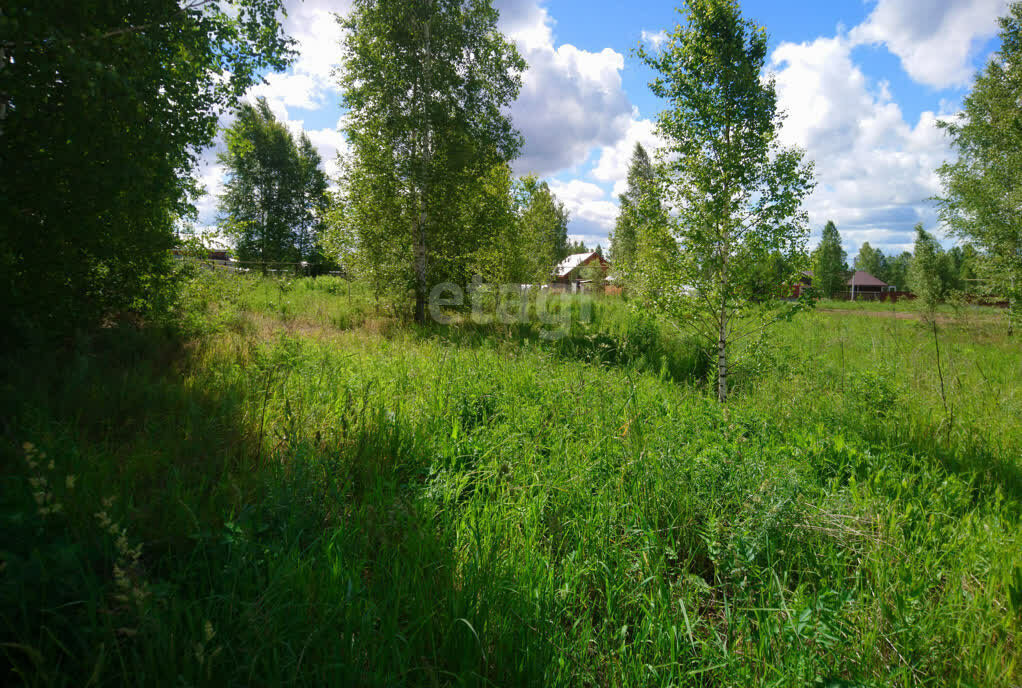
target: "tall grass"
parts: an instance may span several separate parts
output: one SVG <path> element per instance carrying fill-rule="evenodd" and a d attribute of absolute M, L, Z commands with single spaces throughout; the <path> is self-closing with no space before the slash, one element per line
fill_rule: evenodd
<path fill-rule="evenodd" d="M 189 300 L 188 336 L 142 330 L 109 331 L 56 364 L 26 352 L 4 362 L 4 487 L 0 495 L 0 648 L 9 663 L 7 681 L 36 685 L 273 685 L 946 685 L 1013 686 L 1020 682 L 1017 645 L 1022 609 L 1019 455 L 1020 353 L 985 324 L 944 324 L 938 333 L 945 386 L 940 395 L 932 332 L 915 323 L 826 313 L 802 315 L 741 356 L 735 403 L 722 408 L 704 391 L 705 360 L 696 343 L 610 299 L 596 302 L 591 320 L 550 341 L 531 325 L 414 327 L 377 308 L 370 294 L 335 280 L 263 281 L 197 282 Z M 52 498 L 36 503 L 40 477 Z"/>

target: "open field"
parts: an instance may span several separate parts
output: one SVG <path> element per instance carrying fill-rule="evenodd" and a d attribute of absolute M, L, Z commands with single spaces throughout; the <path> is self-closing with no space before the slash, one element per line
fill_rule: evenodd
<path fill-rule="evenodd" d="M 733 401 L 721 408 L 707 391 L 705 361 L 696 342 L 608 298 L 592 304 L 592 320 L 548 341 L 535 325 L 408 326 L 379 307 L 361 287 L 335 279 L 284 281 L 204 274 L 187 289 L 183 333 L 115 328 L 60 359 L 25 352 L 5 362 L 0 396 L 4 435 L 0 497 L 0 650 L 8 663 L 2 682 L 32 685 L 315 685 L 806 686 L 1018 686 L 1022 603 L 1022 351 L 988 315 L 950 317 L 935 330 L 913 320 L 804 312 L 737 357 Z"/>

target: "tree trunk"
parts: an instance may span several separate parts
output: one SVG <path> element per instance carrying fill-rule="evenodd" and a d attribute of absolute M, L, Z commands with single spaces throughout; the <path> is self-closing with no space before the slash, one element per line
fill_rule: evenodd
<path fill-rule="evenodd" d="M 1010 292 L 1008 302 L 1008 317 L 1007 336 L 1012 338 L 1014 331 L 1014 321 L 1015 311 L 1018 305 L 1017 302 L 1015 288 L 1015 279 L 1013 275 L 1010 284 Z"/>
<path fill-rule="evenodd" d="M 421 324 L 425 323 L 426 317 L 427 284 L 426 277 L 426 242 L 425 229 L 428 215 L 424 199 L 416 229 L 415 244 L 416 301 L 415 308 L 415 322 Z"/>
<path fill-rule="evenodd" d="M 727 331 L 726 310 L 722 309 L 719 320 L 720 325 L 719 329 L 718 348 L 718 371 L 717 390 L 718 402 L 723 403 L 727 401 Z"/>
<path fill-rule="evenodd" d="M 9 97 L 4 93 L 0 93 L 0 135 L 3 135 L 3 127 L 7 116 Z M 0 47 L 0 69 L 4 68 L 8 61 L 8 58 L 6 48 Z"/>
<path fill-rule="evenodd" d="M 426 263 L 427 249 L 426 234 L 428 223 L 428 207 L 430 186 L 429 181 L 431 173 L 431 76 L 432 58 L 430 28 L 431 30 L 431 17 L 424 23 L 423 108 L 423 117 L 420 144 L 422 148 L 422 174 L 419 217 L 415 237 L 415 264 L 416 286 L 415 322 L 421 324 L 426 323 L 426 305 L 428 290 L 426 271 Z"/>

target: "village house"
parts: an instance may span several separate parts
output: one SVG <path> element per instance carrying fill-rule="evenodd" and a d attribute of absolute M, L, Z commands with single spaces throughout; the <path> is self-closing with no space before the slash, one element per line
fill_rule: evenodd
<path fill-rule="evenodd" d="M 893 288 L 886 283 L 871 274 L 864 271 L 855 271 L 846 282 L 849 291 L 835 294 L 835 298 L 853 300 L 882 300 L 887 292 L 892 292 Z M 805 270 L 801 275 L 798 282 L 791 287 L 791 298 L 798 298 L 804 294 L 811 293 L 813 278 L 813 273 Z"/>
<path fill-rule="evenodd" d="M 601 281 L 605 280 L 611 264 L 602 257 L 597 251 L 581 253 L 569 255 L 556 266 L 552 275 L 551 286 L 575 293 L 580 291 L 592 285 L 594 275 Z"/>
<path fill-rule="evenodd" d="M 860 299 L 871 300 L 881 299 L 880 295 L 890 290 L 889 285 L 876 277 L 864 271 L 855 271 L 847 282 L 849 289 L 850 300 L 856 300 Z"/>

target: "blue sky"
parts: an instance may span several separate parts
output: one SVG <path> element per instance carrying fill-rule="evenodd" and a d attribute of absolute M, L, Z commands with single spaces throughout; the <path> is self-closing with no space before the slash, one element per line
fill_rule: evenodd
<path fill-rule="evenodd" d="M 776 75 L 780 105 L 789 114 L 781 135 L 785 142 L 803 147 L 816 164 L 818 188 L 808 202 L 814 242 L 827 219 L 835 220 L 851 256 L 865 240 L 891 253 L 910 248 L 916 221 L 940 232 L 929 198 L 941 190 L 934 169 L 951 154 L 945 137 L 936 127 L 937 118 L 955 113 L 974 75 L 996 46 L 997 17 L 1005 13 L 1009 0 L 744 0 L 743 14 L 767 28 L 770 38 L 768 69 Z M 515 165 L 516 173 L 534 172 L 546 177 L 571 214 L 569 233 L 590 243 L 607 245 L 634 142 L 656 148 L 655 119 L 662 105 L 647 89 L 651 74 L 631 53 L 641 41 L 653 47 L 681 18 L 671 3 L 562 0 L 494 0 L 501 13 L 500 25 L 530 64 L 522 93 L 510 112 L 526 143 Z M 343 134 L 339 132 L 340 99 L 331 70 L 338 60 L 340 33 L 330 13 L 347 11 L 349 0 L 289 0 L 288 30 L 299 42 L 300 57 L 286 74 L 272 75 L 248 97 L 266 96 L 278 117 L 306 130 L 333 172 L 337 153 L 345 151 Z M 200 223 L 213 224 L 216 193 L 222 178 L 211 150 L 201 175 L 210 195 L 200 203 Z"/>

